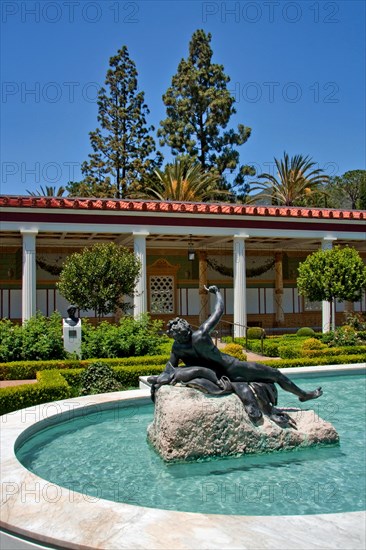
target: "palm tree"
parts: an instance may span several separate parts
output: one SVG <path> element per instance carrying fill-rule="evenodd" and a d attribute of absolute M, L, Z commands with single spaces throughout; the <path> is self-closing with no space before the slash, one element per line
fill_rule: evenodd
<path fill-rule="evenodd" d="M 212 172 L 204 172 L 200 163 L 187 157 L 183 157 L 175 160 L 173 164 L 167 164 L 163 172 L 159 168 L 154 171 L 155 177 L 150 186 L 143 190 L 138 190 L 129 195 L 135 198 L 151 198 L 159 200 L 184 201 L 196 202 L 213 200 L 225 196 L 232 194 L 228 191 L 220 189 L 220 175 Z"/>
<path fill-rule="evenodd" d="M 326 193 L 322 190 L 321 186 L 328 183 L 329 177 L 323 173 L 322 168 L 314 168 L 316 163 L 308 156 L 296 155 L 290 158 L 285 151 L 283 160 L 274 159 L 277 169 L 277 177 L 267 173 L 263 173 L 258 176 L 259 179 L 265 179 L 265 182 L 254 182 L 261 191 L 253 197 L 256 203 L 265 199 L 270 199 L 272 204 L 288 206 L 296 206 L 314 204 Z"/>
<path fill-rule="evenodd" d="M 40 190 L 32 191 L 27 190 L 27 193 L 31 196 L 39 196 L 56 197 L 60 197 L 64 194 L 65 190 L 65 188 L 61 186 L 60 186 L 57 190 L 55 186 L 40 186 Z"/>

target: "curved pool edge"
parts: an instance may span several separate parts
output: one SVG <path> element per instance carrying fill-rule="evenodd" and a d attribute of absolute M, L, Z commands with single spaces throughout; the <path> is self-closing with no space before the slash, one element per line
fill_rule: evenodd
<path fill-rule="evenodd" d="M 106 501 L 71 491 L 39 478 L 21 465 L 14 454 L 14 446 L 21 434 L 42 420 L 51 419 L 61 413 L 70 413 L 90 407 L 123 400 L 126 404 L 149 398 L 149 390 L 135 390 L 68 399 L 27 408 L 1 417 L 1 471 L 2 475 L 1 494 L 1 526 L 5 531 L 1 548 L 37 548 L 37 544 L 66 548 L 91 549 L 101 548 L 106 550 L 125 549 L 218 549 L 282 549 L 337 548 L 355 550 L 365 548 L 365 512 L 360 512 L 299 516 L 235 516 L 169 511 Z M 342 373 L 337 368 L 335 374 L 355 374 L 364 372 L 366 364 L 345 367 Z M 23 539 L 22 545 L 12 546 L 7 532 L 17 540 Z M 308 373 L 314 375 L 314 366 Z M 27 545 L 26 539 L 34 542 Z"/>

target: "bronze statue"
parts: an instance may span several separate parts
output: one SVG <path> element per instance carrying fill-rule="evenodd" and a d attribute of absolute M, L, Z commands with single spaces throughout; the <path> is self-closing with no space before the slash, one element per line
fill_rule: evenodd
<path fill-rule="evenodd" d="M 175 384 L 180 382 L 208 393 L 217 395 L 234 392 L 241 400 L 250 418 L 254 421 L 260 420 L 263 411 L 280 425 L 293 424 L 288 415 L 274 408 L 277 403 L 277 391 L 274 383 L 279 384 L 281 388 L 298 396 L 300 401 L 305 401 L 317 398 L 323 394 L 320 387 L 313 391 L 307 392 L 301 389 L 277 369 L 255 362 L 240 361 L 234 357 L 220 352 L 213 342 L 210 334 L 222 317 L 224 310 L 223 298 L 217 286 L 210 286 L 207 291 L 216 295 L 215 310 L 203 324 L 194 332 L 191 327 L 184 319 L 176 318 L 169 322 L 167 334 L 174 339 L 170 357 L 165 369 L 159 376 L 152 376 L 148 379 L 151 384 L 151 393 L 153 401 L 155 393 L 160 386 L 166 384 Z M 179 367 L 180 360 L 184 365 Z"/>

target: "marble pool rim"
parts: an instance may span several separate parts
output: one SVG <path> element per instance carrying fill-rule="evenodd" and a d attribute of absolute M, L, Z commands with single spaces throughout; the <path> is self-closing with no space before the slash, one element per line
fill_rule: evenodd
<path fill-rule="evenodd" d="M 2 484 L 2 506 L 0 527 L 4 529 L 2 536 L 3 548 L 40 548 L 44 547 L 89 549 L 102 548 L 107 550 L 140 549 L 168 550 L 173 547 L 181 549 L 258 549 L 297 548 L 307 550 L 311 548 L 339 548 L 353 550 L 365 548 L 365 512 L 354 512 L 300 516 L 264 516 L 242 516 L 233 516 L 171 511 L 119 503 L 98 499 L 94 502 L 85 495 L 63 488 L 58 502 L 48 502 L 41 498 L 27 501 L 22 493 L 22 486 L 38 487 L 40 496 L 50 483 L 35 475 L 20 464 L 15 455 L 15 448 L 42 427 L 55 424 L 68 418 L 103 409 L 114 407 L 116 402 L 122 401 L 124 406 L 149 403 L 149 388 L 82 397 L 44 404 L 10 413 L 0 418 L 1 429 L 2 465 Z M 286 374 L 304 377 L 362 374 L 366 372 L 366 362 L 355 365 L 344 365 L 287 369 Z"/>

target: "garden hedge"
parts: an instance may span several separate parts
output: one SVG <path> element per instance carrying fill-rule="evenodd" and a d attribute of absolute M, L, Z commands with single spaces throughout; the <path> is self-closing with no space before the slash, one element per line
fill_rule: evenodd
<path fill-rule="evenodd" d="M 87 365 L 82 368 L 63 368 L 47 370 L 38 370 L 37 375 L 38 384 L 25 384 L 13 387 L 0 388 L 0 415 L 20 409 L 48 402 L 65 399 L 75 395 L 75 387 L 80 386 L 81 374 Z M 114 370 L 118 379 L 124 387 L 138 387 L 139 376 L 144 376 L 161 373 L 165 366 L 166 356 L 157 356 L 146 358 L 146 362 L 155 358 L 156 364 L 137 364 L 137 358 L 129 358 L 129 361 L 136 364 L 114 366 Z M 359 354 L 301 358 L 289 360 L 275 360 L 263 361 L 263 363 L 275 368 L 285 368 L 318 365 L 355 363 L 366 362 L 366 353 Z M 160 357 L 160 365 L 156 360 Z M 91 363 L 86 361 L 82 363 Z"/>
<path fill-rule="evenodd" d="M 112 367 L 118 381 L 126 388 L 131 387 L 139 387 L 139 376 L 145 376 L 159 374 L 164 370 L 165 364 L 160 365 L 150 365 L 140 366 L 136 365 L 132 366 L 122 366 Z M 65 369 L 58 371 L 64 378 L 70 386 L 77 387 L 81 382 L 81 375 L 84 370 L 82 367 L 78 369 Z"/>
<path fill-rule="evenodd" d="M 366 355 L 366 345 L 361 346 L 346 346 L 340 347 L 326 348 L 314 350 L 301 350 L 301 357 L 325 357 L 341 355 L 359 355 L 357 354 Z"/>
<path fill-rule="evenodd" d="M 24 384 L 12 387 L 0 388 L 0 415 L 5 414 L 20 409 L 52 401 L 60 400 L 76 396 L 75 389 L 81 382 L 81 375 L 85 368 L 75 368 L 44 370 L 37 372 L 38 384 Z M 131 387 L 139 387 L 139 376 L 146 376 L 160 373 L 165 369 L 165 364 L 147 365 L 133 365 L 112 367 L 119 382 L 126 388 Z"/>
<path fill-rule="evenodd" d="M 169 358 L 167 355 L 157 355 L 155 356 L 147 356 L 110 359 L 67 360 L 33 361 L 22 361 L 6 363 L 0 363 L 0 380 L 18 380 L 35 379 L 38 371 L 54 369 L 66 369 L 85 368 L 92 363 L 98 361 L 112 367 L 116 366 L 151 365 L 165 365 Z"/>
<path fill-rule="evenodd" d="M 320 356 L 303 358 L 270 360 L 263 360 L 261 362 L 274 368 L 290 368 L 294 367 L 319 366 L 342 364 L 361 363 L 366 362 L 366 353 L 360 353 L 362 354 L 344 355 Z"/>
<path fill-rule="evenodd" d="M 71 389 L 65 379 L 58 370 L 51 370 L 41 372 L 37 374 L 38 383 L 34 384 L 26 384 L 10 387 L 0 388 L 0 415 L 5 414 L 20 409 L 48 402 L 65 399 L 71 397 Z"/>

